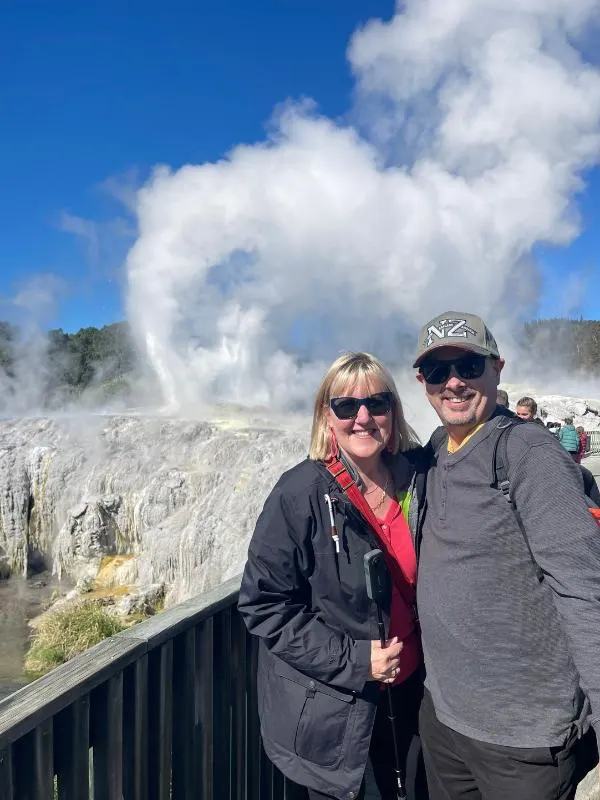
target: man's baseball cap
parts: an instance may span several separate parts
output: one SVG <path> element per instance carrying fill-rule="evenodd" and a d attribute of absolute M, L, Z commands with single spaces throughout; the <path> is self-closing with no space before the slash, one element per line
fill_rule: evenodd
<path fill-rule="evenodd" d="M 413 367 L 418 368 L 429 354 L 442 347 L 456 347 L 467 350 L 486 356 L 493 356 L 499 358 L 498 346 L 493 335 L 481 318 L 476 315 L 463 312 L 448 311 L 437 316 L 424 325 L 419 335 L 416 358 Z"/>

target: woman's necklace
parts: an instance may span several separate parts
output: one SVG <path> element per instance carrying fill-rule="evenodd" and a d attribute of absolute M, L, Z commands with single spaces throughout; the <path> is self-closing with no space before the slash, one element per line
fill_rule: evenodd
<path fill-rule="evenodd" d="M 381 507 L 386 500 L 387 492 L 388 487 L 390 479 L 390 473 L 388 472 L 384 486 L 380 489 L 381 495 L 379 501 L 374 505 L 369 504 L 374 512 Z M 365 497 L 374 490 L 371 490 L 367 493 L 365 493 Z"/>

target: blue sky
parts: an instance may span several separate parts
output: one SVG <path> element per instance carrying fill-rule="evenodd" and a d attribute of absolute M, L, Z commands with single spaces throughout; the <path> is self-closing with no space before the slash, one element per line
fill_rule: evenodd
<path fill-rule="evenodd" d="M 84 325 L 102 325 L 122 318 L 122 260 L 132 236 L 132 224 L 120 202 L 157 162 L 176 166 L 218 159 L 237 143 L 260 140 L 274 107 L 287 98 L 313 97 L 326 115 L 335 117 L 348 110 L 353 86 L 344 55 L 352 30 L 372 16 L 391 17 L 393 0 L 223 0 L 211 3 L 174 0 L 168 3 L 78 2 L 59 0 L 55 3 L 14 1 L 4 7 L 0 38 L 0 70 L 11 77 L 0 84 L 0 104 L 3 120 L 0 166 L 0 317 L 15 316 L 6 298 L 14 295 L 29 277 L 50 272 L 61 279 L 49 287 L 59 300 L 55 308 L 40 309 L 46 325 L 75 330 Z M 593 172 L 580 203 L 585 232 L 567 251 L 539 248 L 536 254 L 547 283 L 540 315 L 564 313 L 566 274 L 585 275 L 587 287 L 578 298 L 577 282 L 570 279 L 574 296 L 571 313 L 600 318 L 600 293 L 588 288 L 600 280 L 600 173 Z"/>

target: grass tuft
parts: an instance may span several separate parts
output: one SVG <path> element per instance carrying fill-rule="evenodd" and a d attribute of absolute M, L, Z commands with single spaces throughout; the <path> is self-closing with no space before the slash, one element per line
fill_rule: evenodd
<path fill-rule="evenodd" d="M 25 659 L 25 672 L 29 677 L 36 678 L 41 676 L 107 638 L 121 631 L 126 627 L 121 620 L 105 611 L 98 603 L 88 600 L 61 611 L 49 612 L 38 621 L 30 648 Z"/>

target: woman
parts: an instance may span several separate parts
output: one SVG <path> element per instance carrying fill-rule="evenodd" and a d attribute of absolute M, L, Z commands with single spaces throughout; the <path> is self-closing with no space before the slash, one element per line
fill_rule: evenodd
<path fill-rule="evenodd" d="M 574 461 L 577 461 L 577 455 L 580 444 L 578 435 L 574 426 L 572 417 L 565 417 L 564 423 L 560 428 L 558 432 L 558 438 L 562 445 L 569 453 Z"/>
<path fill-rule="evenodd" d="M 329 369 L 316 396 L 309 458 L 284 474 L 268 497 L 252 538 L 240 592 L 239 609 L 250 632 L 259 637 L 258 693 L 263 741 L 268 756 L 287 777 L 308 788 L 309 798 L 363 798 L 363 776 L 369 753 L 382 800 L 397 800 L 393 746 L 384 685 L 392 686 L 398 742 L 405 779 L 414 775 L 413 743 L 421 695 L 421 649 L 413 606 L 416 566 L 413 540 L 405 518 L 411 497 L 410 518 L 419 525 L 421 492 L 414 487 L 421 484 L 423 452 L 406 423 L 393 379 L 377 359 L 367 353 L 349 353 L 338 358 Z M 367 597 L 363 556 L 376 547 L 386 552 L 393 585 L 383 606 L 388 638 L 383 649 L 378 638 L 376 605 Z M 349 470 L 380 526 L 381 541 L 327 468 L 340 461 Z M 419 800 L 427 797 L 422 768 L 414 781 Z M 409 768 L 404 769 L 410 748 Z"/>
<path fill-rule="evenodd" d="M 582 425 L 576 428 L 577 436 L 578 434 L 579 446 L 577 451 L 576 460 L 580 465 L 583 458 L 587 451 L 587 446 L 589 437 Z"/>

